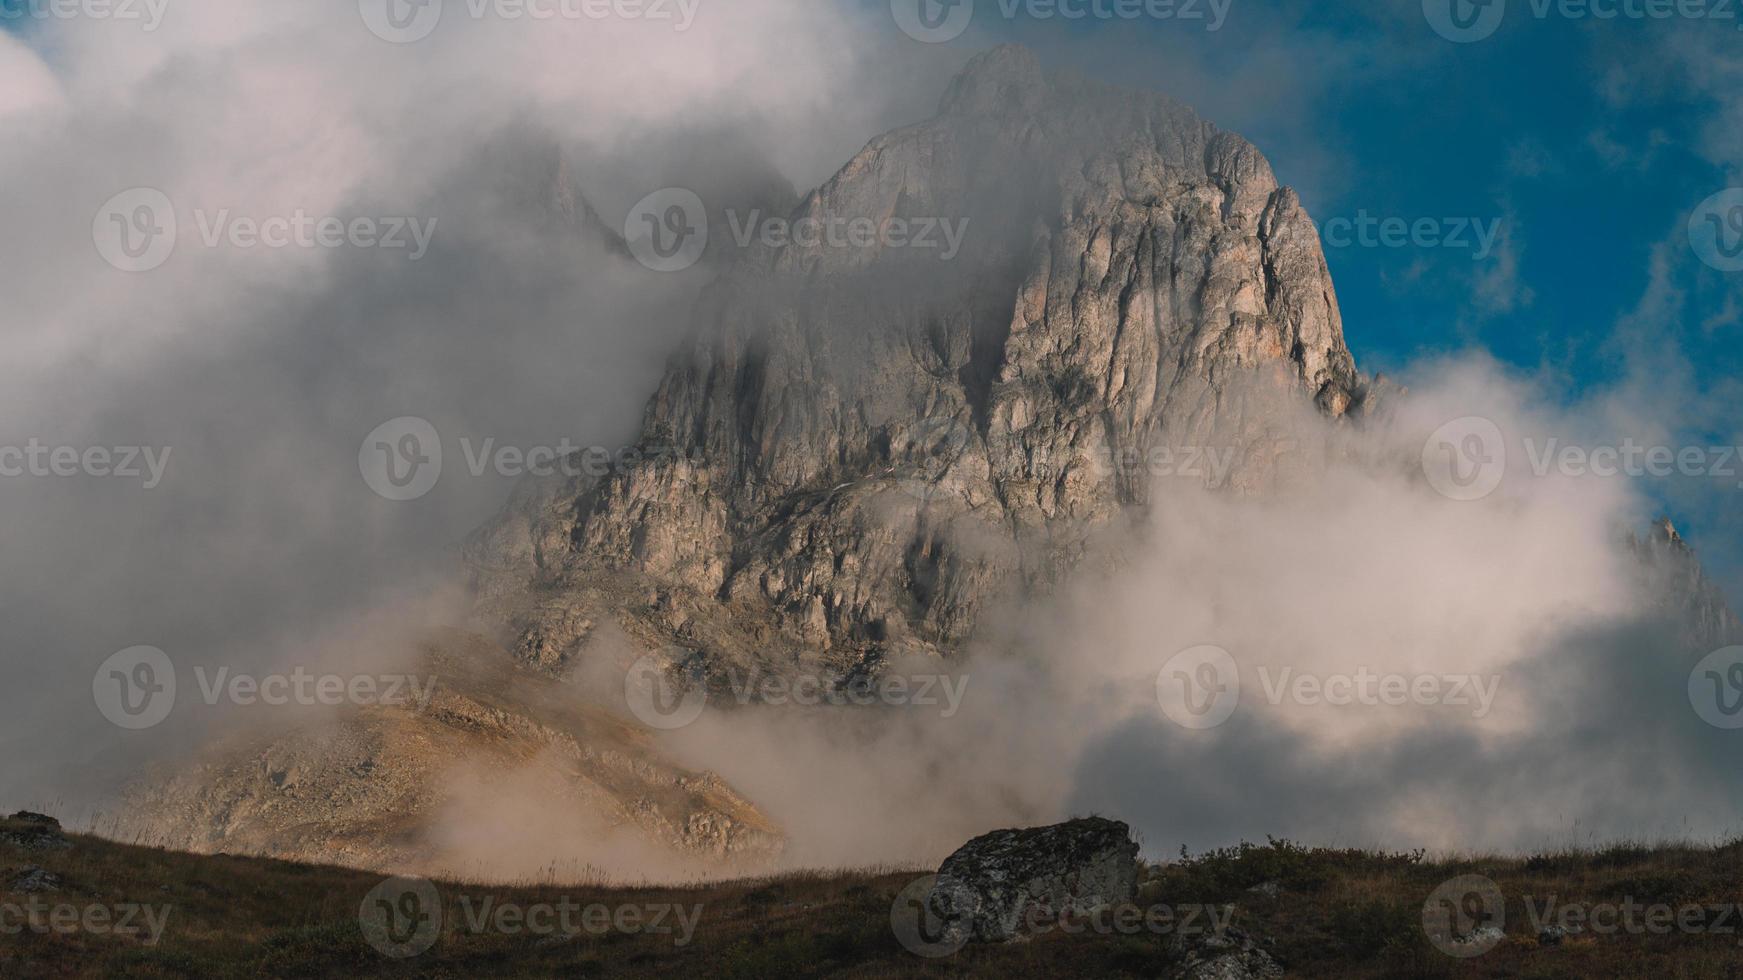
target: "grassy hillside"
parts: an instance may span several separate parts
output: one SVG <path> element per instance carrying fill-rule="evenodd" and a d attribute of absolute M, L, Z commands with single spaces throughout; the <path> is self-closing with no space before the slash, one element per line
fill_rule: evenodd
<path fill-rule="evenodd" d="M 490 887 L 435 881 L 441 923 L 375 874 L 262 859 L 189 855 L 66 834 L 66 848 L 41 824 L 2 821 L 0 839 L 0 977 L 683 977 L 934 977 L 1173 976 L 1181 966 L 1175 934 L 1195 909 L 1210 909 L 1197 923 L 1222 922 L 1252 936 L 1295 976 L 1408 977 L 1735 977 L 1743 974 L 1743 922 L 1735 905 L 1743 879 L 1743 844 L 1712 848 L 1616 848 L 1525 859 L 1424 860 L 1422 856 L 1305 849 L 1281 842 L 1235 848 L 1147 869 L 1140 905 L 1153 914 L 1052 929 L 1032 941 L 997 947 L 973 946 L 934 960 L 907 951 L 892 925 L 892 905 L 921 872 L 892 870 L 799 875 L 688 888 Z M 1444 952 L 1424 924 L 1424 903 L 1447 881 L 1472 874 L 1493 883 L 1504 904 L 1504 933 Z M 1552 900 L 1555 917 L 1589 918 L 1560 941 L 1539 942 L 1541 918 Z M 1477 901 L 1467 896 L 1452 903 L 1476 916 L 1459 935 L 1483 924 Z M 429 949 L 401 960 L 391 955 L 423 941 Z M 391 923 L 359 914 L 386 915 L 389 908 L 407 915 Z"/>

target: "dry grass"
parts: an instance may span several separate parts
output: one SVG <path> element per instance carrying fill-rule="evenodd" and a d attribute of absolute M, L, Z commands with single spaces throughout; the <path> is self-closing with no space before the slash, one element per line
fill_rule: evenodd
<path fill-rule="evenodd" d="M 168 928 L 156 946 L 123 936 L 84 933 L 0 935 L 0 977 L 611 977 L 946 977 L 1167 976 L 1175 963 L 1167 935 L 1050 935 L 1000 948 L 971 947 L 946 960 L 923 960 L 902 949 L 889 926 L 892 900 L 917 872 L 894 869 L 802 874 L 683 888 L 582 886 L 509 888 L 441 882 L 445 926 L 433 949 L 411 960 L 389 960 L 365 942 L 357 912 L 379 875 L 255 858 L 188 855 L 74 835 L 72 850 L 28 852 L 0 843 L 1 888 L 21 866 L 36 865 L 63 877 L 64 889 L 40 896 L 48 904 L 171 906 Z M 1736 902 L 1743 877 L 1743 845 L 1569 851 L 1526 859 L 1477 858 L 1431 861 L 1420 855 L 1309 849 L 1277 841 L 1190 857 L 1160 867 L 1146 888 L 1146 901 L 1174 905 L 1233 904 L 1235 926 L 1265 939 L 1292 976 L 1397 977 L 1743 977 L 1742 921 L 1731 934 L 1579 934 L 1557 947 L 1540 947 L 1526 910 L 1527 898 L 1574 903 L 1662 902 L 1679 906 Z M 669 936 L 586 933 L 546 938 L 469 930 L 458 902 L 500 902 L 703 906 L 694 941 L 680 946 Z M 1461 873 L 1494 879 L 1506 897 L 1507 939 L 1482 957 L 1459 961 L 1434 949 L 1422 928 L 1421 905 L 1438 884 Z M 1280 888 L 1274 899 L 1249 889 L 1272 881 Z M 29 897 L 0 893 L 0 902 L 17 906 Z"/>

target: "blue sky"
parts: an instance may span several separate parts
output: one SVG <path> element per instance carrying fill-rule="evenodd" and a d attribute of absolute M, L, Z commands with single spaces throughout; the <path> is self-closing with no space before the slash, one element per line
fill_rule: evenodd
<path fill-rule="evenodd" d="M 1112 81 L 1165 91 L 1258 144 L 1324 228 L 1334 218 L 1434 219 L 1449 234 L 1463 218 L 1500 230 L 1499 243 L 1480 259 L 1474 234 L 1471 247 L 1327 247 L 1351 345 L 1365 369 L 1395 372 L 1441 354 L 1485 349 L 1563 405 L 1619 389 L 1646 396 L 1658 418 L 1672 417 L 1689 444 L 1736 445 L 1743 430 L 1738 398 L 1743 274 L 1710 269 L 1694 252 L 1686 231 L 1690 216 L 1712 195 L 1743 183 L 1737 175 L 1743 131 L 1743 14 L 1730 5 L 1703 19 L 1570 16 L 1530 0 L 1500 0 L 1505 12 L 1490 37 L 1459 44 L 1437 33 L 1425 11 L 1439 1 L 1260 3 L 1233 0 L 1219 31 L 1177 19 L 1039 20 L 1018 4 L 1015 18 L 1002 16 L 1000 0 L 981 0 L 969 29 L 950 43 L 970 50 L 1006 40 L 1028 44 L 1049 62 Z M 1742 531 L 1733 480 L 1649 487 L 1737 594 L 1743 576 L 1733 556 Z M 1600 0 L 1600 8 L 1644 11 L 1641 0 Z"/>

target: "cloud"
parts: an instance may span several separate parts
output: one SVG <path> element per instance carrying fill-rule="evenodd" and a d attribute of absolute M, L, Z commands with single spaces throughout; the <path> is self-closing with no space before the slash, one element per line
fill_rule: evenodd
<path fill-rule="evenodd" d="M 512 480 L 467 472 L 460 443 L 616 445 L 629 437 L 710 269 L 655 276 L 610 245 L 631 203 L 664 184 L 693 186 L 724 205 L 818 182 L 873 134 L 925 113 L 957 53 L 869 43 L 855 21 L 807 0 L 745 0 L 709 5 L 687 33 L 648 23 L 445 19 L 426 40 L 398 45 L 371 34 L 352 6 L 187 0 L 147 36 L 119 24 L 49 23 L 23 41 L 0 34 L 0 175 L 14 191 L 0 201 L 9 383 L 0 388 L 0 446 L 171 448 L 164 485 L 50 475 L 10 484 L 0 539 L 0 610 L 9 678 L 0 705 L 19 747 L 0 784 L 6 798 L 101 793 L 200 732 L 198 725 L 135 736 L 109 726 L 91 704 L 91 671 L 120 648 L 153 643 L 184 664 L 280 665 L 322 656 L 361 622 L 375 643 L 394 643 L 379 614 L 446 583 L 460 539 L 503 502 Z M 1010 619 L 1003 648 L 976 653 L 962 714 L 902 712 L 887 720 L 832 712 L 715 717 L 673 739 L 691 761 L 716 768 L 795 832 L 794 861 L 863 863 L 933 857 L 989 826 L 1101 809 L 1134 822 L 1157 844 L 1217 844 L 1243 832 L 1454 846 L 1510 846 L 1555 832 L 1569 813 L 1597 815 L 1604 833 L 1646 832 L 1668 799 L 1703 832 L 1729 820 L 1722 747 L 1677 698 L 1690 666 L 1643 607 L 1615 531 L 1648 517 L 1653 503 L 1625 482 L 1518 479 L 1483 504 L 1448 502 L 1416 477 L 1427 432 L 1459 415 L 1488 414 L 1508 432 L 1600 439 L 1619 431 L 1671 432 L 1712 415 L 1647 383 L 1682 376 L 1674 359 L 1640 359 L 1653 323 L 1674 313 L 1676 259 L 1668 251 L 1618 356 L 1643 370 L 1573 406 L 1481 360 L 1417 366 L 1417 390 L 1393 426 L 1358 435 L 1297 419 L 1317 478 L 1276 499 L 1253 500 L 1167 487 L 1132 565 Z M 1215 733 L 1182 730 L 1159 711 L 1156 677 L 1173 653 L 1204 642 L 1224 646 L 1247 668 L 1500 675 L 1495 713 L 1358 711 L 1256 701 Z M 1292 38 L 1282 17 L 1257 32 L 1248 73 L 1153 57 L 1177 94 L 1236 128 L 1257 119 L 1306 142 L 1334 74 L 1368 69 L 1355 44 Z M 360 246 L 256 248 L 204 244 L 211 224 L 295 215 L 436 222 L 425 257 Z M 381 422 L 408 414 L 431 422 L 449 454 L 442 482 L 416 502 L 383 500 L 359 475 L 360 441 Z M 92 231 L 106 200 L 137 186 L 162 191 L 179 219 L 176 250 L 156 270 L 128 274 L 105 263 Z M 1511 236 L 1474 286 L 1483 308 L 1502 313 L 1530 304 Z M 550 221 L 555 144 L 600 218 Z M 1509 818 L 1475 827 L 1458 819 L 1471 803 Z M 1308 177 L 1332 184 L 1340 168 L 1323 162 Z M 1728 152 L 1716 125 L 1708 150 Z"/>
<path fill-rule="evenodd" d="M 1571 411 L 1539 383 L 1475 354 L 1415 366 L 1411 393 L 1385 423 L 1354 430 L 1305 413 L 1287 420 L 1298 455 L 1274 492 L 1257 497 L 1205 491 L 1196 481 L 1156 480 L 1150 517 L 1116 568 L 1085 567 L 1077 583 L 1054 599 L 1003 612 L 960 672 L 967 682 L 960 712 L 948 717 L 920 706 L 881 715 L 834 710 L 709 713 L 675 742 L 693 764 L 715 769 L 767 807 L 795 835 L 791 858 L 801 864 L 936 860 L 966 837 L 996 825 L 1044 822 L 1093 811 L 1133 823 L 1155 856 L 1273 834 L 1320 842 L 1462 851 L 1560 846 L 1574 837 L 1717 835 L 1734 828 L 1737 793 L 1725 788 L 1722 732 L 1703 723 L 1688 700 L 1689 668 L 1705 653 L 1656 599 L 1646 566 L 1626 541 L 1651 508 L 1635 481 L 1536 472 L 1532 460 L 1546 440 L 1589 441 L 1603 431 L 1601 400 Z M 1504 435 L 1509 463 L 1501 487 L 1482 501 L 1449 500 L 1424 478 L 1422 451 L 1434 429 L 1471 413 L 1490 417 Z M 1239 702 L 1226 722 L 1201 731 L 1179 724 L 1157 694 L 1176 655 L 1206 644 L 1225 649 L 1238 667 Z M 1310 693 L 1365 676 L 1437 686 L 1428 700 L 1331 702 Z"/>
<path fill-rule="evenodd" d="M 658 276 L 609 244 L 632 203 L 666 183 L 701 188 L 721 207 L 759 201 L 771 184 L 812 182 L 908 109 L 900 81 L 866 84 L 893 63 L 851 39 L 857 21 L 812 3 L 776 0 L 710 5 L 687 32 L 644 21 L 474 19 L 456 3 L 428 39 L 397 45 L 371 33 L 355 5 L 178 0 L 155 31 L 120 22 L 45 20 L 21 37 L 0 33 L 0 176 L 12 190 L 0 203 L 0 289 L 8 298 L 2 337 L 12 378 L 0 391 L 0 447 L 168 453 L 162 485 L 113 476 L 40 474 L 6 480 L 8 520 L 0 530 L 0 614 L 11 681 L 0 701 L 25 760 L 0 777 L 0 796 L 97 796 L 132 775 L 138 758 L 182 745 L 169 729 L 130 734 L 109 726 L 92 704 L 92 671 L 114 651 L 141 644 L 160 646 L 179 664 L 287 665 L 312 658 L 311 637 L 444 581 L 458 566 L 458 542 L 506 499 L 512 478 L 469 471 L 460 440 L 473 446 L 618 445 L 630 437 L 708 270 Z M 361 441 L 376 425 L 404 415 L 431 421 L 450 455 L 441 482 L 419 501 L 395 504 L 373 493 L 358 470 Z M 170 205 L 139 226 L 135 197 L 116 213 L 136 244 L 175 219 L 174 249 L 149 271 L 125 272 L 104 204 L 139 187 L 162 193 Z M 427 253 L 376 246 L 395 222 L 430 233 Z M 555 196 L 574 188 L 598 214 L 564 217 Z M 306 230 L 286 247 L 259 244 L 277 221 Z M 329 246 L 314 237 L 321 222 L 338 230 Z M 72 774 L 95 759 L 104 778 Z"/>

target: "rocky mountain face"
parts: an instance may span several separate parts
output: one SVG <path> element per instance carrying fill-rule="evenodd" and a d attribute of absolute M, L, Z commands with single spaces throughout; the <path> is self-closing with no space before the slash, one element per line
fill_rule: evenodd
<path fill-rule="evenodd" d="M 476 535 L 468 551 L 487 610 L 509 624 L 518 657 L 553 668 L 572 660 L 599 624 L 613 619 L 645 643 L 688 650 L 696 664 L 815 662 L 843 672 L 874 670 L 885 657 L 955 650 L 1000 603 L 1047 591 L 1147 501 L 1155 453 L 1221 446 L 1236 452 L 1224 482 L 1236 493 L 1263 489 L 1287 447 L 1277 419 L 1305 405 L 1335 419 L 1363 414 L 1376 387 L 1360 375 L 1346 346 L 1332 282 L 1310 219 L 1253 145 L 1164 97 L 1046 73 L 1027 50 L 1003 47 L 979 56 L 952 84 L 935 119 L 877 138 L 796 208 L 794 219 L 902 221 L 911 232 L 942 224 L 962 229 L 960 250 L 822 240 L 750 243 L 704 296 L 694 332 L 647 406 L 636 463 L 596 477 L 526 484 L 500 519 Z"/>
<path fill-rule="evenodd" d="M 655 748 L 648 733 L 577 697 L 574 690 L 473 635 L 454 633 L 431 638 L 419 664 L 434 690 L 426 704 L 398 703 L 348 709 L 336 718 L 245 731 L 208 747 L 197 760 L 152 774 L 134 789 L 116 828 L 120 835 L 159 846 L 205 853 L 219 850 L 391 871 L 449 872 L 474 878 L 525 877 L 544 867 L 628 875 L 656 873 L 674 855 L 686 871 L 756 864 L 779 855 L 785 837 L 764 815 L 713 773 L 687 770 Z M 632 866 L 611 869 L 596 862 L 620 853 Z"/>
<path fill-rule="evenodd" d="M 936 118 L 877 138 L 790 212 L 829 225 L 865 218 L 909 235 L 736 242 L 720 212 L 709 212 L 720 273 L 696 310 L 695 328 L 648 402 L 636 452 L 600 476 L 523 482 L 502 515 L 474 536 L 467 550 L 485 621 L 505 631 L 505 644 L 453 636 L 428 651 L 442 684 L 427 708 L 358 710 L 326 726 L 248 736 L 145 784 L 132 800 L 145 838 L 184 849 L 245 851 L 374 867 L 440 867 L 451 852 L 439 833 L 458 762 L 488 774 L 527 776 L 549 809 L 586 817 L 580 836 L 626 833 L 685 858 L 750 864 L 781 852 L 782 830 L 715 775 L 686 769 L 659 751 L 646 732 L 603 709 L 585 707 L 559 675 L 592 657 L 660 650 L 703 679 L 745 667 L 808 667 L 847 679 L 900 656 L 952 656 L 1010 605 L 1043 594 L 1089 563 L 1114 562 L 1152 500 L 1153 461 L 1214 449 L 1228 465 L 1181 474 L 1231 493 L 1262 493 L 1283 478 L 1297 453 L 1291 421 L 1306 412 L 1341 423 L 1375 415 L 1389 387 L 1359 374 L 1346 344 L 1331 279 L 1312 222 L 1256 149 L 1166 98 L 1046 73 L 1023 49 L 1000 48 L 975 59 L 947 91 Z M 503 166 L 509 211 L 630 253 L 584 197 L 573 168 L 543 148 Z M 1653 588 L 1709 650 L 1740 625 L 1668 522 L 1634 545 Z M 482 825 L 514 826 L 499 812 Z"/>
<path fill-rule="evenodd" d="M 1684 641 L 1693 649 L 1710 650 L 1743 641 L 1743 623 L 1731 608 L 1721 589 L 1708 578 L 1695 553 L 1668 518 L 1660 518 L 1644 537 L 1630 534 L 1628 544 L 1641 561 L 1644 572 L 1643 592 L 1656 598 L 1668 621 L 1679 626 Z"/>

